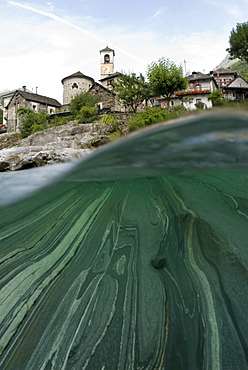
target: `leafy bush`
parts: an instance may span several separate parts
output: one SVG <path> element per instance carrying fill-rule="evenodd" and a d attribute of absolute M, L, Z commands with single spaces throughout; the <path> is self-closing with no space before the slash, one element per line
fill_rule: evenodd
<path fill-rule="evenodd" d="M 52 119 L 49 120 L 49 127 L 65 125 L 66 124 L 72 120 L 72 117 L 70 116 L 66 116 L 68 117 L 56 117 Z"/>
<path fill-rule="evenodd" d="M 107 116 L 102 117 L 100 121 L 101 123 L 105 123 L 110 125 L 113 131 L 114 132 L 118 130 L 119 124 L 118 120 L 114 118 L 114 117 L 110 115 L 105 115 Z"/>
<path fill-rule="evenodd" d="M 107 116 L 103 116 L 100 121 L 101 123 L 114 124 L 118 123 L 118 119 L 117 121 L 113 116 L 109 115 L 105 115 Z"/>
<path fill-rule="evenodd" d="M 188 110 L 185 106 L 181 105 L 176 105 L 169 108 L 170 113 L 171 112 L 176 112 L 184 114 L 184 113 L 188 112 Z"/>
<path fill-rule="evenodd" d="M 80 110 L 77 116 L 77 123 L 89 123 L 93 121 L 94 121 L 95 117 L 97 113 L 97 108 L 95 107 L 83 106 Z"/>
<path fill-rule="evenodd" d="M 198 109 L 204 109 L 205 105 L 203 102 L 199 102 L 195 104 L 195 107 Z"/>
<path fill-rule="evenodd" d="M 188 111 L 185 109 L 178 109 L 172 110 L 174 109 L 160 108 L 154 107 L 152 108 L 148 108 L 144 111 L 139 113 L 130 119 L 127 124 L 129 132 L 130 131 L 134 131 L 146 126 L 154 124 L 158 122 L 165 121 L 178 117 L 185 114 Z"/>
<path fill-rule="evenodd" d="M 34 112 L 31 108 L 20 107 L 17 112 L 19 117 L 21 118 L 21 123 L 19 127 L 21 137 L 24 138 L 34 133 L 35 132 L 43 130 L 48 127 L 48 117 L 50 116 L 43 111 L 41 111 L 38 113 Z"/>
<path fill-rule="evenodd" d="M 120 139 L 121 137 L 121 133 L 119 132 L 114 132 L 110 134 L 109 137 L 109 141 L 112 142 L 113 142 Z"/>
<path fill-rule="evenodd" d="M 86 106 L 89 107 L 95 107 L 95 106 L 99 101 L 100 98 L 94 96 L 88 92 L 80 92 L 82 93 L 78 94 L 73 98 L 72 99 L 69 104 L 69 109 L 72 115 L 72 116 L 76 117 L 79 113 L 81 108 Z"/>

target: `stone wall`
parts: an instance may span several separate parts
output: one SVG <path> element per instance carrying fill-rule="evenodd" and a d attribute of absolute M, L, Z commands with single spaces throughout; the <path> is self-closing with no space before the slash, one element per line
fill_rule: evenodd
<path fill-rule="evenodd" d="M 9 104 L 8 106 L 7 113 L 7 132 L 9 133 L 13 132 L 17 132 L 20 124 L 20 119 L 17 114 L 17 111 L 19 107 L 24 107 L 29 108 L 24 98 L 18 94 L 16 94 L 16 95 Z"/>
<path fill-rule="evenodd" d="M 101 85 L 96 83 L 90 90 L 90 93 L 94 96 L 96 96 L 100 98 L 101 108 L 114 109 L 112 108 L 116 106 L 116 95 L 112 92 L 106 89 L 102 86 Z"/>
<path fill-rule="evenodd" d="M 38 112 L 43 111 L 48 114 L 51 114 L 56 108 L 47 104 L 35 101 L 26 100 L 21 94 L 17 91 L 10 102 L 7 107 L 7 132 L 10 133 L 15 132 L 19 132 L 19 127 L 21 123 L 21 120 L 17 113 L 19 107 L 22 107 L 31 109 L 38 113 Z"/>
<path fill-rule="evenodd" d="M 64 80 L 63 85 L 63 104 L 69 104 L 72 98 L 82 92 L 88 92 L 92 85 L 92 83 L 91 79 L 80 77 L 71 77 L 73 78 L 68 78 Z"/>

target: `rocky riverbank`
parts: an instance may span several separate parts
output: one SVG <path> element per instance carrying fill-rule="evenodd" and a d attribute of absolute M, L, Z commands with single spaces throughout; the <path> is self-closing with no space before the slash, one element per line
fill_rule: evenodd
<path fill-rule="evenodd" d="M 96 122 L 87 124 L 78 124 L 71 122 L 62 126 L 54 126 L 43 131 L 37 132 L 21 140 L 17 134 L 4 134 L 0 135 L 0 171 L 12 171 L 25 169 L 33 167 L 37 167 L 49 164 L 64 162 L 68 162 L 86 155 L 95 148 L 110 142 L 109 136 L 112 131 L 111 125 Z"/>

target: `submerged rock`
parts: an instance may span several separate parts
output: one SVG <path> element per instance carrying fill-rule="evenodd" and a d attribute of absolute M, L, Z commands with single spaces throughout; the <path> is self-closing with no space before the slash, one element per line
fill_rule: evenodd
<path fill-rule="evenodd" d="M 166 259 L 165 256 L 161 256 L 159 255 L 157 256 L 151 260 L 151 262 L 152 266 L 158 269 L 165 267 L 166 263 Z"/>

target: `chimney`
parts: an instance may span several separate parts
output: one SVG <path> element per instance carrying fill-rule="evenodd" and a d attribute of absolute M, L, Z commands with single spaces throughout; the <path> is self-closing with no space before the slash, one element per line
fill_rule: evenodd
<path fill-rule="evenodd" d="M 38 87 L 36 87 L 36 94 L 38 94 Z"/>
<path fill-rule="evenodd" d="M 24 92 L 26 92 L 26 86 L 24 86 L 22 87 Z"/>

